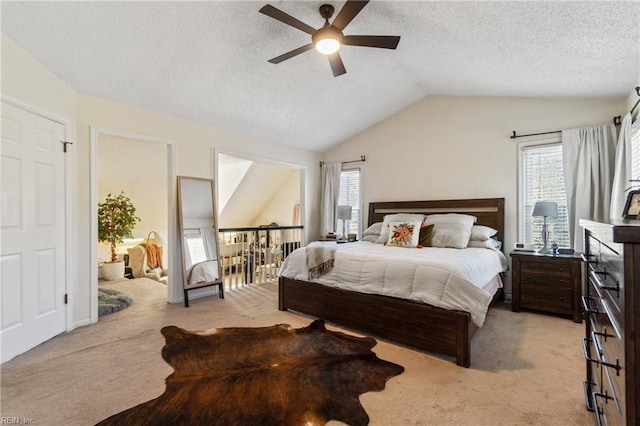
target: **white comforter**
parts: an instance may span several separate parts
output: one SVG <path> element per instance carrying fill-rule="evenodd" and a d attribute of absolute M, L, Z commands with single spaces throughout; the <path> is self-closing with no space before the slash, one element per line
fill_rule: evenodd
<path fill-rule="evenodd" d="M 312 281 L 314 282 L 356 292 L 377 294 L 420 301 L 442 308 L 469 312 L 473 323 L 480 327 L 483 323 L 493 295 L 482 289 L 501 272 L 506 270 L 506 258 L 501 252 L 484 248 L 472 248 L 460 249 L 427 247 L 420 249 L 393 247 L 367 242 L 359 242 L 342 244 L 317 242 L 309 245 L 322 244 L 336 245 L 335 262 L 332 271 Z M 309 281 L 305 252 L 306 248 L 301 248 L 288 255 L 280 270 L 280 275 L 288 278 L 305 281 Z"/>

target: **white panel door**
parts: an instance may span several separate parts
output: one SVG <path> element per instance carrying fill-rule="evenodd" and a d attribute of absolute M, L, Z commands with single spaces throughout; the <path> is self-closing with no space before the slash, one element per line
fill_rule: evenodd
<path fill-rule="evenodd" d="M 1 198 L 0 203 L 0 247 L 1 361 L 5 362 L 64 331 L 66 324 L 65 300 L 66 284 L 65 258 L 66 254 L 65 235 L 65 156 L 63 152 L 64 128 L 61 124 L 3 102 L 2 107 L 0 171 Z"/>

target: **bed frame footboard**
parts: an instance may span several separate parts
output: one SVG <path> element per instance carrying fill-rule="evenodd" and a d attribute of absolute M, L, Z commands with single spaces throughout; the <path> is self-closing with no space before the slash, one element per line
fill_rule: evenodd
<path fill-rule="evenodd" d="M 329 287 L 318 284 L 280 277 L 278 306 L 280 310 L 293 310 L 327 320 L 327 321 L 394 342 L 421 350 L 454 357 L 457 365 L 469 367 L 471 362 L 470 347 L 471 338 L 478 328 L 470 322 L 470 314 L 466 312 L 446 310 L 422 303 L 385 296 L 353 292 Z"/>

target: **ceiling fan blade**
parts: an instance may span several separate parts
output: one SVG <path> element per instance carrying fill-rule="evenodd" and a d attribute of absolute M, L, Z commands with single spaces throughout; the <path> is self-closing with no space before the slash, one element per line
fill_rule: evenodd
<path fill-rule="evenodd" d="M 276 57 L 267 61 L 271 63 L 277 64 L 298 55 L 312 49 L 315 46 L 311 43 L 310 43 Z"/>
<path fill-rule="evenodd" d="M 312 35 L 315 33 L 316 29 L 310 26 L 280 10 L 271 5 L 267 4 L 260 9 L 259 12 L 264 14 L 286 24 L 309 34 Z"/>
<path fill-rule="evenodd" d="M 400 36 L 371 36 L 354 35 L 350 36 L 343 36 L 342 43 L 343 45 L 357 46 L 374 47 L 379 48 L 396 49 L 397 46 L 400 40 Z"/>
<path fill-rule="evenodd" d="M 329 60 L 330 64 L 334 77 L 337 77 L 341 75 L 346 73 L 346 70 L 344 65 L 338 52 L 335 52 L 335 53 L 328 55 Z"/>
<path fill-rule="evenodd" d="M 366 5 L 370 0 L 363 1 L 357 0 L 347 0 L 331 25 L 342 31 L 355 17 Z"/>

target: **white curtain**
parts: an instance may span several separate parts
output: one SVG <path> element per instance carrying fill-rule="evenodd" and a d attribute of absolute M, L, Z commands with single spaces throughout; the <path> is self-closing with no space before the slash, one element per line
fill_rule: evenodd
<path fill-rule="evenodd" d="M 609 216 L 616 147 L 615 130 L 614 125 L 601 125 L 562 131 L 563 170 L 565 182 L 570 240 L 573 241 L 573 248 L 577 251 L 582 251 L 583 245 L 582 231 L 579 224 L 580 218 L 605 218 Z"/>
<path fill-rule="evenodd" d="M 204 227 L 200 228 L 200 232 L 202 239 L 206 257 L 209 260 L 218 260 L 218 254 L 216 248 L 216 235 L 215 231 L 213 227 Z"/>
<path fill-rule="evenodd" d="M 615 161 L 615 173 L 613 181 L 611 196 L 610 218 L 621 218 L 626 200 L 626 195 L 625 191 L 631 184 L 629 181 L 634 178 L 632 175 L 632 153 L 631 149 L 632 143 L 632 120 L 631 113 L 627 113 L 622 122 L 619 132 Z"/>
<path fill-rule="evenodd" d="M 321 210 L 321 235 L 324 236 L 329 232 L 336 232 L 337 216 L 337 209 L 340 190 L 340 182 L 342 166 L 338 161 L 337 163 L 325 163 L 322 165 Z"/>

